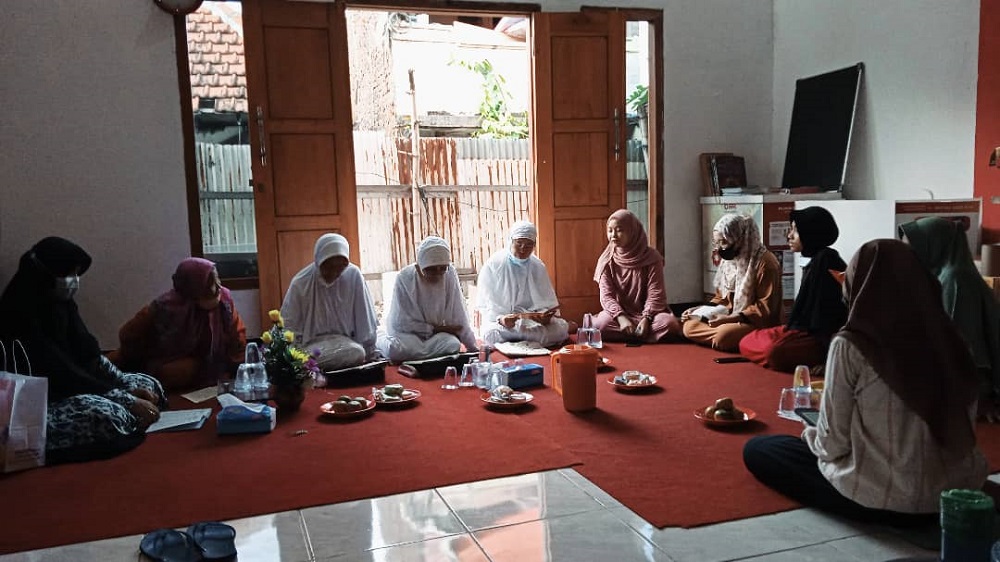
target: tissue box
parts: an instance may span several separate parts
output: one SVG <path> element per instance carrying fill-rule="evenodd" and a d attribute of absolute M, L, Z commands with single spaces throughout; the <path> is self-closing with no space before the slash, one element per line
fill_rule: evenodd
<path fill-rule="evenodd" d="M 508 376 L 508 386 L 516 390 L 539 386 L 543 386 L 543 367 L 538 364 L 529 363 L 504 367 L 502 369 Z"/>
<path fill-rule="evenodd" d="M 221 435 L 226 434 L 269 433 L 274 429 L 276 421 L 275 409 L 266 405 L 258 412 L 241 405 L 225 406 L 217 415 L 217 433 Z"/>

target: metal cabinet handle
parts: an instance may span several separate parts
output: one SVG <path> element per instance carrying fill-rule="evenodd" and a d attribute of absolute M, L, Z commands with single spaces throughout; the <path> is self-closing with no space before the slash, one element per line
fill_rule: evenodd
<path fill-rule="evenodd" d="M 265 139 L 264 120 L 263 111 L 259 104 L 256 108 L 256 114 L 259 138 L 259 150 L 261 166 L 266 168 L 267 164 L 267 159 Z"/>
<path fill-rule="evenodd" d="M 614 112 L 614 153 L 616 162 L 620 160 L 621 147 L 620 143 L 621 133 L 621 122 L 619 109 L 615 107 Z"/>

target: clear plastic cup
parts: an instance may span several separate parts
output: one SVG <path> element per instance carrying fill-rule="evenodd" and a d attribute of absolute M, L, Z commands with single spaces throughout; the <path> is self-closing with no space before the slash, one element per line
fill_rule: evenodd
<path fill-rule="evenodd" d="M 589 339 L 589 345 L 595 349 L 599 349 L 603 348 L 602 334 L 600 330 L 596 328 L 590 328 Z"/>
<path fill-rule="evenodd" d="M 470 363 L 463 365 L 462 375 L 459 381 L 459 386 L 464 388 L 469 387 L 475 387 L 475 375 L 478 370 L 477 363 L 470 362 Z"/>
<path fill-rule="evenodd" d="M 796 408 L 812 408 L 810 387 L 804 387 L 804 391 L 802 388 L 782 388 L 777 414 L 784 418 L 797 421 L 801 421 L 795 411 Z"/>
<path fill-rule="evenodd" d="M 441 388 L 447 390 L 454 390 L 459 388 L 458 383 L 459 383 L 458 378 L 457 369 L 453 366 L 447 366 Z"/>
<path fill-rule="evenodd" d="M 486 360 L 481 362 L 475 363 L 476 369 L 474 379 L 474 383 L 477 388 L 488 390 L 490 389 L 490 379 L 492 364 Z"/>
<path fill-rule="evenodd" d="M 509 381 L 509 374 L 500 368 L 495 366 L 491 369 L 490 380 L 490 391 L 498 386 L 507 386 Z"/>

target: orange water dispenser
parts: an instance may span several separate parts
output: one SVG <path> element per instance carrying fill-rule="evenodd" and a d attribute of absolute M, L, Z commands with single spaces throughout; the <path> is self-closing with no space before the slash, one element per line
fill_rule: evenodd
<path fill-rule="evenodd" d="M 552 386 L 563 398 L 564 409 L 573 412 L 591 410 L 596 408 L 597 378 L 597 366 L 599 359 L 599 352 L 590 346 L 574 344 L 566 346 L 558 351 L 552 353 Z"/>

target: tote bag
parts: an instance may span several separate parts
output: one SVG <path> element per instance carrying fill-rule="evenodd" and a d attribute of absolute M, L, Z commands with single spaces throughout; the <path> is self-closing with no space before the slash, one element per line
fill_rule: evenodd
<path fill-rule="evenodd" d="M 0 371 L 0 472 L 10 472 L 43 466 L 45 460 L 48 379 L 31 376 L 31 370 L 24 347 L 16 339 L 11 346 L 11 370 L 8 371 L 7 350 L 0 341 L 0 350 L 3 354 L 3 367 Z M 20 374 L 16 356 L 18 347 L 24 359 L 24 369 L 28 374 Z"/>

